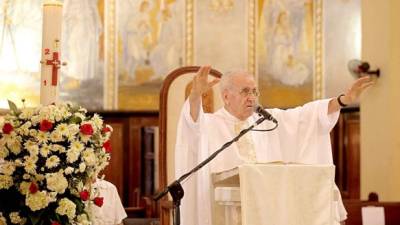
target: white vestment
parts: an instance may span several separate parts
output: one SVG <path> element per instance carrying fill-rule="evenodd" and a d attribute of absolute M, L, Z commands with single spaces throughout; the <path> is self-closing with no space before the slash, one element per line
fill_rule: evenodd
<path fill-rule="evenodd" d="M 100 207 L 91 204 L 92 222 L 93 225 L 114 225 L 122 223 L 123 219 L 127 217 L 125 210 L 122 204 L 117 190 L 115 185 L 105 180 L 100 179 L 96 179 L 96 181 L 93 186 L 99 193 L 99 197 L 104 197 L 104 204 Z"/>
<path fill-rule="evenodd" d="M 262 163 L 279 161 L 284 162 L 311 164 L 333 164 L 330 137 L 330 132 L 338 118 L 339 112 L 328 114 L 328 104 L 330 99 L 326 99 L 308 103 L 303 106 L 287 110 L 273 109 L 268 110 L 279 123 L 278 129 L 268 132 L 258 132 L 252 131 L 245 135 L 251 135 L 255 149 L 257 161 Z M 186 101 L 182 110 L 178 125 L 175 157 L 176 179 L 206 158 L 235 136 L 234 127 L 239 120 L 223 108 L 212 114 L 205 113 L 200 109 L 198 121 L 194 122 L 190 115 L 190 103 Z M 222 152 L 212 161 L 183 183 L 185 195 L 182 201 L 181 212 L 181 218 L 182 224 L 204 225 L 211 224 L 213 206 L 211 202 L 213 198 L 212 194 L 210 174 L 233 168 L 244 163 L 244 159 L 239 153 L 237 146 L 233 144 Z M 335 215 L 338 221 L 345 220 L 347 214 L 340 199 Z M 275 125 L 267 120 L 256 127 L 258 129 L 269 129 Z M 246 120 L 251 125 L 260 117 L 255 113 Z"/>

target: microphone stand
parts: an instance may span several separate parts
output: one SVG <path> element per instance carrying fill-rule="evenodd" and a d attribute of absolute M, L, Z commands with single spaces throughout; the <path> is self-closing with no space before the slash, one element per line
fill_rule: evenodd
<path fill-rule="evenodd" d="M 181 187 L 181 182 L 188 178 L 191 175 L 196 172 L 211 161 L 220 153 L 235 142 L 239 140 L 242 136 L 251 130 L 257 125 L 261 123 L 268 118 L 264 117 L 266 116 L 262 116 L 252 125 L 247 128 L 242 130 L 239 134 L 230 141 L 226 142 L 225 144 L 212 154 L 188 172 L 184 174 L 161 191 L 154 195 L 153 198 L 156 202 L 157 201 L 164 196 L 169 192 L 171 194 L 173 201 L 173 225 L 180 225 L 180 202 L 184 195 L 184 191 L 182 185 Z"/>

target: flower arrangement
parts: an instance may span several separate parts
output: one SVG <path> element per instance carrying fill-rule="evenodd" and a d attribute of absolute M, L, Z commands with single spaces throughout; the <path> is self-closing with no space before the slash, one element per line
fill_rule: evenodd
<path fill-rule="evenodd" d="M 109 139 L 112 131 L 110 125 L 105 125 L 99 115 L 88 116 L 84 108 L 74 106 L 70 103 L 65 103 L 18 110 L 14 103 L 10 102 L 10 113 L 5 116 L 0 128 L 0 224 L 38 224 L 42 225 L 81 224 L 90 224 L 90 207 L 101 207 L 104 199 L 96 193 L 90 185 L 97 176 L 109 163 L 111 147 Z"/>

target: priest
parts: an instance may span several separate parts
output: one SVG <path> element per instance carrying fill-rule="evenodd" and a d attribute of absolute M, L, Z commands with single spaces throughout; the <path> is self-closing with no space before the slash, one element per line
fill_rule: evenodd
<path fill-rule="evenodd" d="M 265 162 L 276 162 L 314 164 L 333 164 L 330 139 L 330 132 L 337 121 L 341 107 L 351 104 L 356 101 L 364 90 L 375 83 L 368 75 L 355 81 L 347 91 L 335 98 L 313 101 L 302 106 L 287 110 L 273 109 L 267 109 L 279 123 L 278 128 L 270 132 L 247 132 L 240 140 L 229 147 L 184 183 L 185 195 L 182 202 L 181 215 L 182 224 L 212 225 L 212 218 L 211 173 L 219 172 L 233 168 L 245 163 Z M 175 164 L 177 178 L 206 158 L 228 141 L 237 135 L 240 131 L 254 123 L 259 117 L 254 111 L 259 93 L 253 76 L 247 72 L 237 71 L 225 74 L 221 79 L 207 80 L 211 66 L 202 66 L 193 79 L 193 86 L 188 99 L 184 104 L 179 120 L 177 134 Z M 201 104 L 201 97 L 208 89 L 220 82 L 221 96 L 224 106 L 214 113 L 204 113 Z M 340 198 L 334 214 L 336 222 L 344 221 L 347 214 Z M 257 125 L 257 129 L 268 129 L 274 126 L 273 122 L 267 121 Z"/>

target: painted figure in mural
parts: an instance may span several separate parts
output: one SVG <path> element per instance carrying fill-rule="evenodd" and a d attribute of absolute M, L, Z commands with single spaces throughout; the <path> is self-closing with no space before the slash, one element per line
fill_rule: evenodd
<path fill-rule="evenodd" d="M 62 46 L 63 60 L 67 62 L 68 64 L 63 70 L 67 77 L 74 81 L 75 85 L 70 82 L 72 88 L 78 88 L 80 83 L 83 81 L 95 78 L 96 75 L 98 75 L 100 63 L 99 58 L 99 36 L 102 31 L 102 23 L 98 12 L 97 1 L 89 0 L 65 0 L 63 9 L 62 40 Z"/>
<path fill-rule="evenodd" d="M 219 12 L 223 12 L 231 10 L 234 6 L 234 0 L 211 0 L 210 6 L 212 10 Z"/>
<path fill-rule="evenodd" d="M 180 42 L 177 36 L 181 35 L 181 31 L 175 28 L 180 26 L 177 20 L 181 17 L 178 16 L 176 0 L 148 0 L 134 1 L 119 1 L 120 11 L 120 15 L 119 30 L 121 37 L 123 49 L 122 54 L 122 69 L 120 78 L 122 81 L 131 82 L 135 85 L 139 85 L 154 80 L 159 79 L 161 75 L 167 74 L 173 68 L 178 67 L 179 57 L 177 52 L 181 52 L 176 49 Z"/>
<path fill-rule="evenodd" d="M 0 0 L 0 92 L 0 108 L 8 108 L 8 104 L 6 99 L 19 103 L 21 99 L 25 99 L 28 107 L 37 103 L 39 98 L 37 91 L 39 87 L 40 71 L 41 44 L 42 40 L 41 36 L 42 30 L 42 14 L 41 1 L 33 0 Z"/>
<path fill-rule="evenodd" d="M 273 1 L 271 8 L 271 13 L 272 17 L 270 17 L 271 23 L 270 36 L 267 38 L 269 55 L 268 74 L 274 79 L 279 81 L 285 85 L 294 86 L 299 86 L 305 83 L 310 77 L 312 73 L 311 61 L 312 57 L 312 45 L 308 44 L 313 41 L 310 38 L 308 33 L 312 31 L 312 25 L 308 19 L 311 12 L 308 10 L 310 5 L 303 1 L 294 3 L 287 1 Z"/>
<path fill-rule="evenodd" d="M 276 21 L 272 30 L 273 34 L 271 42 L 271 46 L 275 46 L 271 50 L 271 58 L 272 62 L 270 68 L 270 72 L 272 77 L 280 81 L 284 84 L 292 86 L 297 86 L 303 84 L 307 78 L 310 74 L 310 70 L 302 63 L 296 59 L 293 45 L 295 40 L 291 23 L 288 11 L 281 11 L 278 15 Z"/>
<path fill-rule="evenodd" d="M 33 0 L 6 0 L 4 1 L 0 1 L 0 71 L 13 71 L 14 76 L 16 71 L 23 72 L 38 72 L 40 69 L 40 64 L 37 62 L 40 61 L 41 29 L 41 17 L 42 11 L 40 2 Z"/>

